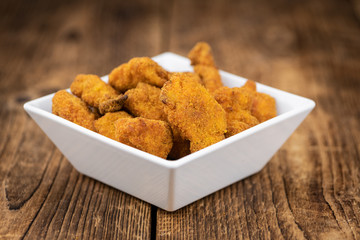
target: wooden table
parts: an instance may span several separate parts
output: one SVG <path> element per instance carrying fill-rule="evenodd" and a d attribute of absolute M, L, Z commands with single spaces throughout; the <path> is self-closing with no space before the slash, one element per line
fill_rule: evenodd
<path fill-rule="evenodd" d="M 360 20 L 360 1 L 267 1 L 263 0 L 249 1 L 133 1 L 128 3 L 113 1 L 20 1 L 2 0 L 0 6 L 0 239 L 66 239 L 236 239 L 360 239 Z M 78 173 L 67 160 L 23 110 L 24 102 L 68 87 L 77 73 L 108 74 L 111 69 L 135 56 L 153 56 L 168 50 L 184 56 L 198 40 L 206 40 L 212 45 L 218 66 L 222 69 L 292 93 L 314 99 L 317 104 L 315 109 L 265 167 L 262 171 L 198 201 L 173 213 L 166 212 L 131 196 Z"/>

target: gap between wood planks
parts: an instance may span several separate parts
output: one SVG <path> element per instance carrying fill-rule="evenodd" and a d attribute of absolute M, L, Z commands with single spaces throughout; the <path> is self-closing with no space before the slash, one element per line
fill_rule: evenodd
<path fill-rule="evenodd" d="M 156 235 L 157 219 L 157 213 L 158 207 L 157 207 L 153 205 L 151 205 L 151 223 L 150 234 L 150 238 L 151 240 L 156 239 Z"/>

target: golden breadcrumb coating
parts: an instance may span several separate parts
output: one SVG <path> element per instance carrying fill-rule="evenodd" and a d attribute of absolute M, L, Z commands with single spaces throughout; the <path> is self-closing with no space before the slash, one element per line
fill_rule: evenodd
<path fill-rule="evenodd" d="M 251 127 L 247 124 L 243 122 L 239 121 L 229 121 L 228 124 L 227 133 L 225 134 L 226 138 L 230 137 L 239 133 L 245 130 L 250 128 Z"/>
<path fill-rule="evenodd" d="M 97 76 L 88 74 L 89 75 L 82 74 L 78 74 L 70 87 L 72 93 L 80 98 L 90 106 L 95 107 L 99 109 L 101 114 L 111 111 L 116 111 L 120 110 L 126 98 L 120 94 L 114 89 L 109 85 L 103 81 Z"/>
<path fill-rule="evenodd" d="M 203 84 L 207 90 L 211 93 L 212 93 L 223 86 L 219 72 L 215 67 L 203 65 L 195 65 L 194 68 L 195 73 L 197 73 L 202 81 Z"/>
<path fill-rule="evenodd" d="M 256 91 L 257 90 L 256 85 L 256 83 L 255 82 L 251 80 L 247 80 L 246 83 L 241 87 L 252 91 Z"/>
<path fill-rule="evenodd" d="M 188 55 L 188 57 L 191 61 L 191 65 L 203 65 L 216 67 L 215 62 L 213 57 L 212 50 L 209 44 L 205 42 L 198 42 L 190 51 Z"/>
<path fill-rule="evenodd" d="M 99 110 L 100 114 L 104 114 L 108 112 L 115 112 L 120 110 L 129 96 L 121 94 L 116 97 L 116 98 L 108 100 L 106 100 L 100 103 L 99 108 Z"/>
<path fill-rule="evenodd" d="M 252 127 L 260 123 L 255 116 L 252 115 L 250 111 L 246 110 L 242 110 L 238 109 L 240 110 L 228 112 L 227 117 L 228 121 L 240 121 L 245 123 Z"/>
<path fill-rule="evenodd" d="M 214 92 L 214 97 L 227 113 L 227 125 L 228 125 L 226 137 L 228 137 L 236 134 L 258 124 L 259 122 L 256 117 L 252 116 L 250 111 L 253 103 L 253 93 L 247 89 L 223 87 Z"/>
<path fill-rule="evenodd" d="M 128 98 L 125 103 L 124 107 L 127 109 L 135 116 L 151 119 L 167 121 L 167 117 L 164 111 L 164 107 L 162 103 L 159 98 L 160 97 L 161 89 L 143 82 L 139 82 L 135 88 L 129 90 L 124 94 L 128 96 Z"/>
<path fill-rule="evenodd" d="M 99 133 L 114 140 L 117 140 L 115 133 L 115 126 L 114 124 L 118 119 L 123 118 L 132 118 L 132 116 L 126 112 L 122 111 L 117 111 L 119 112 L 109 112 L 107 113 L 103 116 L 95 121 L 94 125 L 98 133 Z"/>
<path fill-rule="evenodd" d="M 251 112 L 259 121 L 259 122 L 263 122 L 277 116 L 276 104 L 275 99 L 269 95 L 268 94 L 256 92 L 254 96 L 254 99 Z"/>
<path fill-rule="evenodd" d="M 171 129 L 168 123 L 163 121 L 157 120 L 152 120 L 139 117 L 140 118 L 121 118 L 115 122 L 116 136 L 117 140 L 123 143 L 149 153 L 165 159 L 170 151 L 173 145 Z"/>
<path fill-rule="evenodd" d="M 257 118 L 259 122 L 263 122 L 276 116 L 277 114 L 276 106 L 276 102 L 274 98 L 267 94 L 263 93 L 256 92 L 256 84 L 255 82 L 251 80 L 247 80 L 247 81 L 241 88 L 247 90 L 253 94 L 253 101 L 251 109 L 251 114 Z"/>
<path fill-rule="evenodd" d="M 181 136 L 190 141 L 190 148 L 191 152 L 195 152 L 201 149 L 225 139 L 224 135 L 226 131 L 226 116 L 225 112 L 222 108 L 211 95 L 196 79 L 192 78 L 187 74 L 177 73 L 179 74 L 173 74 L 170 81 L 166 82 L 162 89 L 160 98 L 165 105 L 164 109 L 168 116 L 168 120 L 170 124 L 175 126 L 179 129 Z"/>
<path fill-rule="evenodd" d="M 121 65 L 113 70 L 109 75 L 109 84 L 119 91 L 124 92 L 129 89 L 136 87 L 139 82 L 144 82 L 158 87 L 162 87 L 165 82 L 168 81 L 168 72 L 159 65 L 149 57 L 139 57 L 132 59 L 127 63 Z"/>
<path fill-rule="evenodd" d="M 52 113 L 74 123 L 84 127 L 90 130 L 95 131 L 94 125 L 95 115 L 90 110 L 86 104 L 79 98 L 69 93 L 65 90 L 59 90 L 54 96 L 52 100 Z"/>
<path fill-rule="evenodd" d="M 128 96 L 127 102 L 126 100 L 124 107 L 130 111 L 133 115 L 149 119 L 168 121 L 167 116 L 164 111 L 164 104 L 160 101 L 159 97 L 161 92 L 161 89 L 151 85 L 141 82 L 139 82 L 136 88 L 130 89 L 124 94 Z M 175 130 L 172 125 L 173 139 L 173 146 L 169 154 L 168 158 L 173 160 L 178 159 L 187 155 L 190 154 L 190 145 L 189 141 L 184 139 L 180 136 L 180 132 Z M 196 79 L 200 82 L 200 80 L 196 74 L 192 73 L 184 73 Z"/>
<path fill-rule="evenodd" d="M 113 69 L 109 75 L 109 84 L 114 88 L 121 92 L 124 92 L 129 89 L 136 87 L 136 86 L 139 81 L 134 79 L 133 75 L 131 71 L 131 67 L 129 63 L 125 63 Z"/>
<path fill-rule="evenodd" d="M 212 53 L 211 47 L 205 42 L 198 42 L 189 53 L 188 56 L 191 61 L 191 65 L 194 65 L 194 70 L 199 76 L 203 84 L 208 91 L 213 94 L 215 90 L 223 86 L 219 72 L 215 65 L 214 59 Z"/>
<path fill-rule="evenodd" d="M 230 112 L 240 110 L 251 110 L 252 105 L 253 101 L 253 94 L 245 89 L 234 87 L 235 88 L 223 87 L 219 89 L 214 93 L 214 98 L 219 102 L 226 112 Z"/>

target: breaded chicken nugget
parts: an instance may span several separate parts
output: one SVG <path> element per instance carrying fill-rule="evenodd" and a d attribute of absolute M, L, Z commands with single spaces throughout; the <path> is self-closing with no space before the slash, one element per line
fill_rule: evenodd
<path fill-rule="evenodd" d="M 123 106 L 130 111 L 134 116 L 146 118 L 150 119 L 167 121 L 167 117 L 164 111 L 164 107 L 162 103 L 159 98 L 160 97 L 161 89 L 143 82 L 139 82 L 135 88 L 129 90 L 124 94 L 128 96 L 128 98 Z"/>
<path fill-rule="evenodd" d="M 226 112 L 231 112 L 241 110 L 248 110 L 250 111 L 252 106 L 253 100 L 253 94 L 245 89 L 234 87 L 235 88 L 223 87 L 219 89 L 214 93 L 214 97 L 221 105 Z"/>
<path fill-rule="evenodd" d="M 229 137 L 247 129 L 258 124 L 259 122 L 256 117 L 252 116 L 250 111 L 253 103 L 253 93 L 246 89 L 236 88 L 223 87 L 214 92 L 214 97 L 227 113 L 227 123 L 228 127 L 227 130 L 226 137 Z"/>
<path fill-rule="evenodd" d="M 132 59 L 127 63 L 121 65 L 113 70 L 109 75 L 109 84 L 119 91 L 124 92 L 129 89 L 136 87 L 139 82 L 144 82 L 158 87 L 162 87 L 165 82 L 168 81 L 168 72 L 165 70 L 149 57 L 139 57 Z"/>
<path fill-rule="evenodd" d="M 228 121 L 240 121 L 245 123 L 249 125 L 249 127 L 252 127 L 260 123 L 255 116 L 252 115 L 250 111 L 246 110 L 242 110 L 238 109 L 240 110 L 228 112 L 227 117 Z"/>
<path fill-rule="evenodd" d="M 274 98 L 267 94 L 263 93 L 256 92 L 254 96 L 254 99 L 251 111 L 252 115 L 253 115 L 260 121 L 258 122 L 263 122 L 270 119 L 274 117 L 276 117 L 277 113 L 276 107 L 276 103 Z"/>
<path fill-rule="evenodd" d="M 212 93 L 217 89 L 223 86 L 219 72 L 215 65 L 214 59 L 212 53 L 211 47 L 205 42 L 198 42 L 189 53 L 188 56 L 191 61 L 191 65 L 194 65 L 194 70 L 199 76 L 203 84 L 208 91 Z"/>
<path fill-rule="evenodd" d="M 119 112 L 109 112 L 107 113 L 103 116 L 95 121 L 94 126 L 98 133 L 105 136 L 117 141 L 116 135 L 115 134 L 115 126 L 114 124 L 118 119 L 123 118 L 132 118 L 132 116 L 126 112 L 122 111 L 117 111 Z"/>
<path fill-rule="evenodd" d="M 59 90 L 54 96 L 52 100 L 52 113 L 63 118 L 86 128 L 90 130 L 95 131 L 94 125 L 95 115 L 91 112 L 86 104 L 82 100 L 75 96 L 69 93 L 65 90 Z"/>
<path fill-rule="evenodd" d="M 230 121 L 229 123 L 228 121 L 228 126 L 226 134 L 225 133 L 226 138 L 230 137 L 234 135 L 238 134 L 238 133 L 250 128 L 251 127 L 247 124 L 241 121 Z"/>
<path fill-rule="evenodd" d="M 195 73 L 197 73 L 202 81 L 202 82 L 205 87 L 210 93 L 214 93 L 217 89 L 222 87 L 223 85 L 221 79 L 221 77 L 217 68 L 211 66 L 201 65 L 195 65 L 194 68 Z"/>
<path fill-rule="evenodd" d="M 149 153 L 165 159 L 167 158 L 167 156 L 171 149 L 173 144 L 172 139 L 172 135 L 170 127 L 168 123 L 163 121 L 157 120 L 152 120 L 139 117 L 140 118 L 121 118 L 115 122 L 116 135 L 116 139 L 122 143 L 123 143 Z"/>
<path fill-rule="evenodd" d="M 198 42 L 190 51 L 188 55 L 188 57 L 191 61 L 191 65 L 200 65 L 211 66 L 216 67 L 212 52 L 212 50 L 209 44 L 205 42 Z"/>
<path fill-rule="evenodd" d="M 269 95 L 268 94 L 256 92 L 256 84 L 255 82 L 251 80 L 247 80 L 247 82 L 240 88 L 245 89 L 251 91 L 253 94 L 253 103 L 251 109 L 251 114 L 257 118 L 259 122 L 263 122 L 276 116 L 277 115 L 276 104 L 275 99 Z"/>
<path fill-rule="evenodd" d="M 252 91 L 256 91 L 256 89 L 257 91 L 256 84 L 255 82 L 251 80 L 247 80 L 246 83 L 240 88 L 244 88 Z"/>
<path fill-rule="evenodd" d="M 170 80 L 164 84 L 160 97 L 160 98 L 165 105 L 164 109 L 168 116 L 168 120 L 170 124 L 175 126 L 179 129 L 181 136 L 190 141 L 190 148 L 191 152 L 195 152 L 201 149 L 218 142 L 224 139 L 224 134 L 226 131 L 226 116 L 225 112 L 222 108 L 204 87 L 194 78 L 189 78 L 187 74 L 177 73 L 179 74 L 173 74 Z"/>
<path fill-rule="evenodd" d="M 119 93 L 109 85 L 102 81 L 97 75 L 92 75 L 78 74 L 70 87 L 72 93 L 80 98 L 89 105 L 93 107 L 99 108 L 101 114 L 110 111 L 117 111 L 121 109 L 123 102 L 127 99 L 123 95 L 119 95 Z"/>
<path fill-rule="evenodd" d="M 120 110 L 129 96 L 121 94 L 116 97 L 116 98 L 108 100 L 101 102 L 99 106 L 99 110 L 100 114 L 104 114 L 108 112 L 115 112 Z"/>
<path fill-rule="evenodd" d="M 124 106 L 127 109 L 134 115 L 140 117 L 150 119 L 167 121 L 167 116 L 164 111 L 164 104 L 160 101 L 159 96 L 160 98 L 161 89 L 151 85 L 141 82 L 139 82 L 136 88 L 128 90 L 125 94 L 128 98 Z M 179 131 L 174 129 L 172 125 L 171 127 L 173 135 L 173 146 L 169 154 L 168 158 L 173 160 L 178 159 L 187 155 L 190 154 L 190 146 L 189 141 L 182 138 Z M 184 73 L 196 79 L 200 82 L 200 80 L 196 74 L 192 73 Z"/>

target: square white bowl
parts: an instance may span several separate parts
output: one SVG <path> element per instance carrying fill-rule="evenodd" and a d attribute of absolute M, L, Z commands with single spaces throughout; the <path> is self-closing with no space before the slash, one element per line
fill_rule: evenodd
<path fill-rule="evenodd" d="M 175 161 L 168 161 L 113 140 L 52 114 L 52 94 L 28 102 L 23 106 L 27 112 L 67 158 L 78 171 L 86 175 L 168 211 L 174 211 L 199 199 L 261 170 L 286 140 L 315 106 L 314 101 L 257 83 L 257 91 L 266 93 L 275 98 L 278 116 L 229 138 Z M 193 70 L 188 59 L 172 53 L 168 52 L 152 58 L 167 70 L 180 72 Z M 226 72 L 220 71 L 224 85 L 231 87 L 241 86 L 245 83 L 245 79 Z M 102 79 L 107 82 L 107 76 Z"/>

